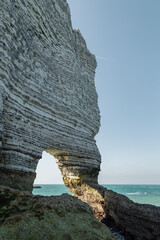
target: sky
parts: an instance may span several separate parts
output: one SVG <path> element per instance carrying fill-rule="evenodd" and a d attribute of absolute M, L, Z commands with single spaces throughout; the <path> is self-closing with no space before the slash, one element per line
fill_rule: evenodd
<path fill-rule="evenodd" d="M 71 16 L 73 28 L 78 28 L 86 41 L 88 49 L 97 57 L 97 66 L 95 79 L 95 83 L 98 94 L 98 101 L 101 114 L 101 127 L 99 132 L 96 137 L 97 144 L 102 157 L 101 171 L 99 175 L 99 183 L 108 184 L 160 184 L 160 26 L 160 0 L 67 0 L 71 10 Z M 39 162 L 37 169 L 37 177 L 35 183 L 63 183 L 61 175 L 54 158 L 47 153 L 43 153 L 43 157 Z"/>

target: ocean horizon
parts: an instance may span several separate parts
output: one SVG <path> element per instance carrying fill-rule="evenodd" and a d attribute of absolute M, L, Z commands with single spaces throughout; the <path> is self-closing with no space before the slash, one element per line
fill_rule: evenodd
<path fill-rule="evenodd" d="M 145 204 L 151 204 L 156 206 L 160 206 L 160 184 L 99 184 L 101 185 L 108 189 L 118 193 L 126 196 L 135 202 Z M 60 195 L 64 193 L 72 194 L 64 184 L 34 184 L 34 186 L 39 186 L 42 188 L 34 188 L 32 193 L 35 195 L 42 195 L 47 196 L 56 195 Z"/>

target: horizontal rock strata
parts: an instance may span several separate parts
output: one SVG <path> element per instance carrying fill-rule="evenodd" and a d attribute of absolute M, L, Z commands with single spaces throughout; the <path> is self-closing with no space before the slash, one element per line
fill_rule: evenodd
<path fill-rule="evenodd" d="M 2 68 L 0 82 L 0 173 L 3 177 L 0 180 L 0 184 L 7 185 L 17 188 L 31 191 L 36 167 L 44 149 L 56 157 L 63 174 L 68 178 L 77 178 L 81 176 L 93 182 L 97 181 L 100 163 L 100 155 L 95 142 L 94 137 L 99 130 L 100 122 L 99 110 L 97 103 L 97 95 L 94 82 L 96 63 L 95 56 L 90 53 L 80 32 L 72 29 L 70 11 L 66 0 L 24 0 L 1 0 L 2 19 L 1 20 L 1 46 L 0 50 L 2 59 Z M 32 175 L 32 181 L 21 181 L 21 176 L 26 173 L 26 178 Z M 17 176 L 13 182 L 10 174 L 4 175 L 7 169 Z M 91 169 L 95 173 L 88 176 Z"/>
<path fill-rule="evenodd" d="M 103 188 L 97 184 L 97 179 L 100 168 L 100 155 L 94 137 L 99 130 L 100 124 L 100 118 L 94 81 L 96 63 L 95 56 L 90 53 L 80 32 L 72 29 L 70 11 L 66 0 L 0 0 L 1 13 L 1 43 L 0 47 L 1 61 L 0 84 L 0 185 L 8 186 L 22 190 L 32 191 L 36 167 L 39 160 L 44 150 L 55 156 L 58 165 L 62 173 L 64 182 L 73 194 L 91 205 L 97 218 L 102 221 L 123 232 L 128 240 L 160 240 L 160 208 L 148 205 L 134 203 L 126 197 Z M 91 208 L 72 197 L 67 195 L 60 197 L 39 197 L 5 188 L 2 188 L 0 194 L 0 239 L 28 239 L 28 235 L 33 239 L 52 239 L 94 239 L 115 239 L 108 231 L 106 227 L 94 219 Z M 41 231 L 41 235 L 36 235 L 36 227 Z"/>
<path fill-rule="evenodd" d="M 76 198 L 66 194 L 59 196 L 43 197 L 45 196 L 33 196 L 33 195 L 8 188 L 2 187 L 0 185 L 0 239 L 11 240 L 22 240 L 26 240 L 30 239 L 35 240 L 49 240 L 53 239 L 58 240 L 83 240 L 119 240 L 113 236 L 107 227 L 96 219 L 91 208 L 88 204 L 82 202 Z"/>

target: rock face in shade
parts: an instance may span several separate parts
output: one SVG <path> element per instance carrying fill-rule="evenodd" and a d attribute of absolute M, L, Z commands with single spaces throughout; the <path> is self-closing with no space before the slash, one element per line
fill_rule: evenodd
<path fill-rule="evenodd" d="M 160 240 L 160 208 L 152 205 L 146 204 L 141 204 L 135 203 L 125 196 L 122 195 L 107 189 L 97 184 L 87 184 L 83 182 L 73 184 L 73 181 L 71 185 L 68 182 L 68 187 L 72 192 L 76 196 L 83 201 L 89 204 L 93 208 L 96 218 L 104 223 L 113 229 L 113 231 L 118 232 L 124 236 L 125 240 Z"/>
<path fill-rule="evenodd" d="M 65 181 L 69 181 L 72 179 L 83 179 L 90 182 L 97 182 L 97 178 L 100 167 L 100 155 L 95 142 L 94 137 L 99 130 L 100 122 L 100 117 L 97 102 L 97 95 L 94 80 L 96 64 L 95 56 L 90 53 L 82 36 L 78 29 L 73 31 L 70 16 L 70 11 L 66 0 L 24 0 L 1 0 L 2 17 L 1 44 L 2 67 L 0 83 L 0 184 L 23 190 L 32 190 L 32 186 L 35 176 L 35 172 L 37 164 L 44 150 L 54 155 L 61 170 Z"/>

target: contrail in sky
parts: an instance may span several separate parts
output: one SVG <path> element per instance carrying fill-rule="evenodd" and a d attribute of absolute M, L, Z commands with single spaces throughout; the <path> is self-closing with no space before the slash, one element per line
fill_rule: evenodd
<path fill-rule="evenodd" d="M 110 60 L 112 59 L 102 57 L 96 56 L 96 58 L 102 60 L 110 62 L 113 62 L 113 60 Z"/>

